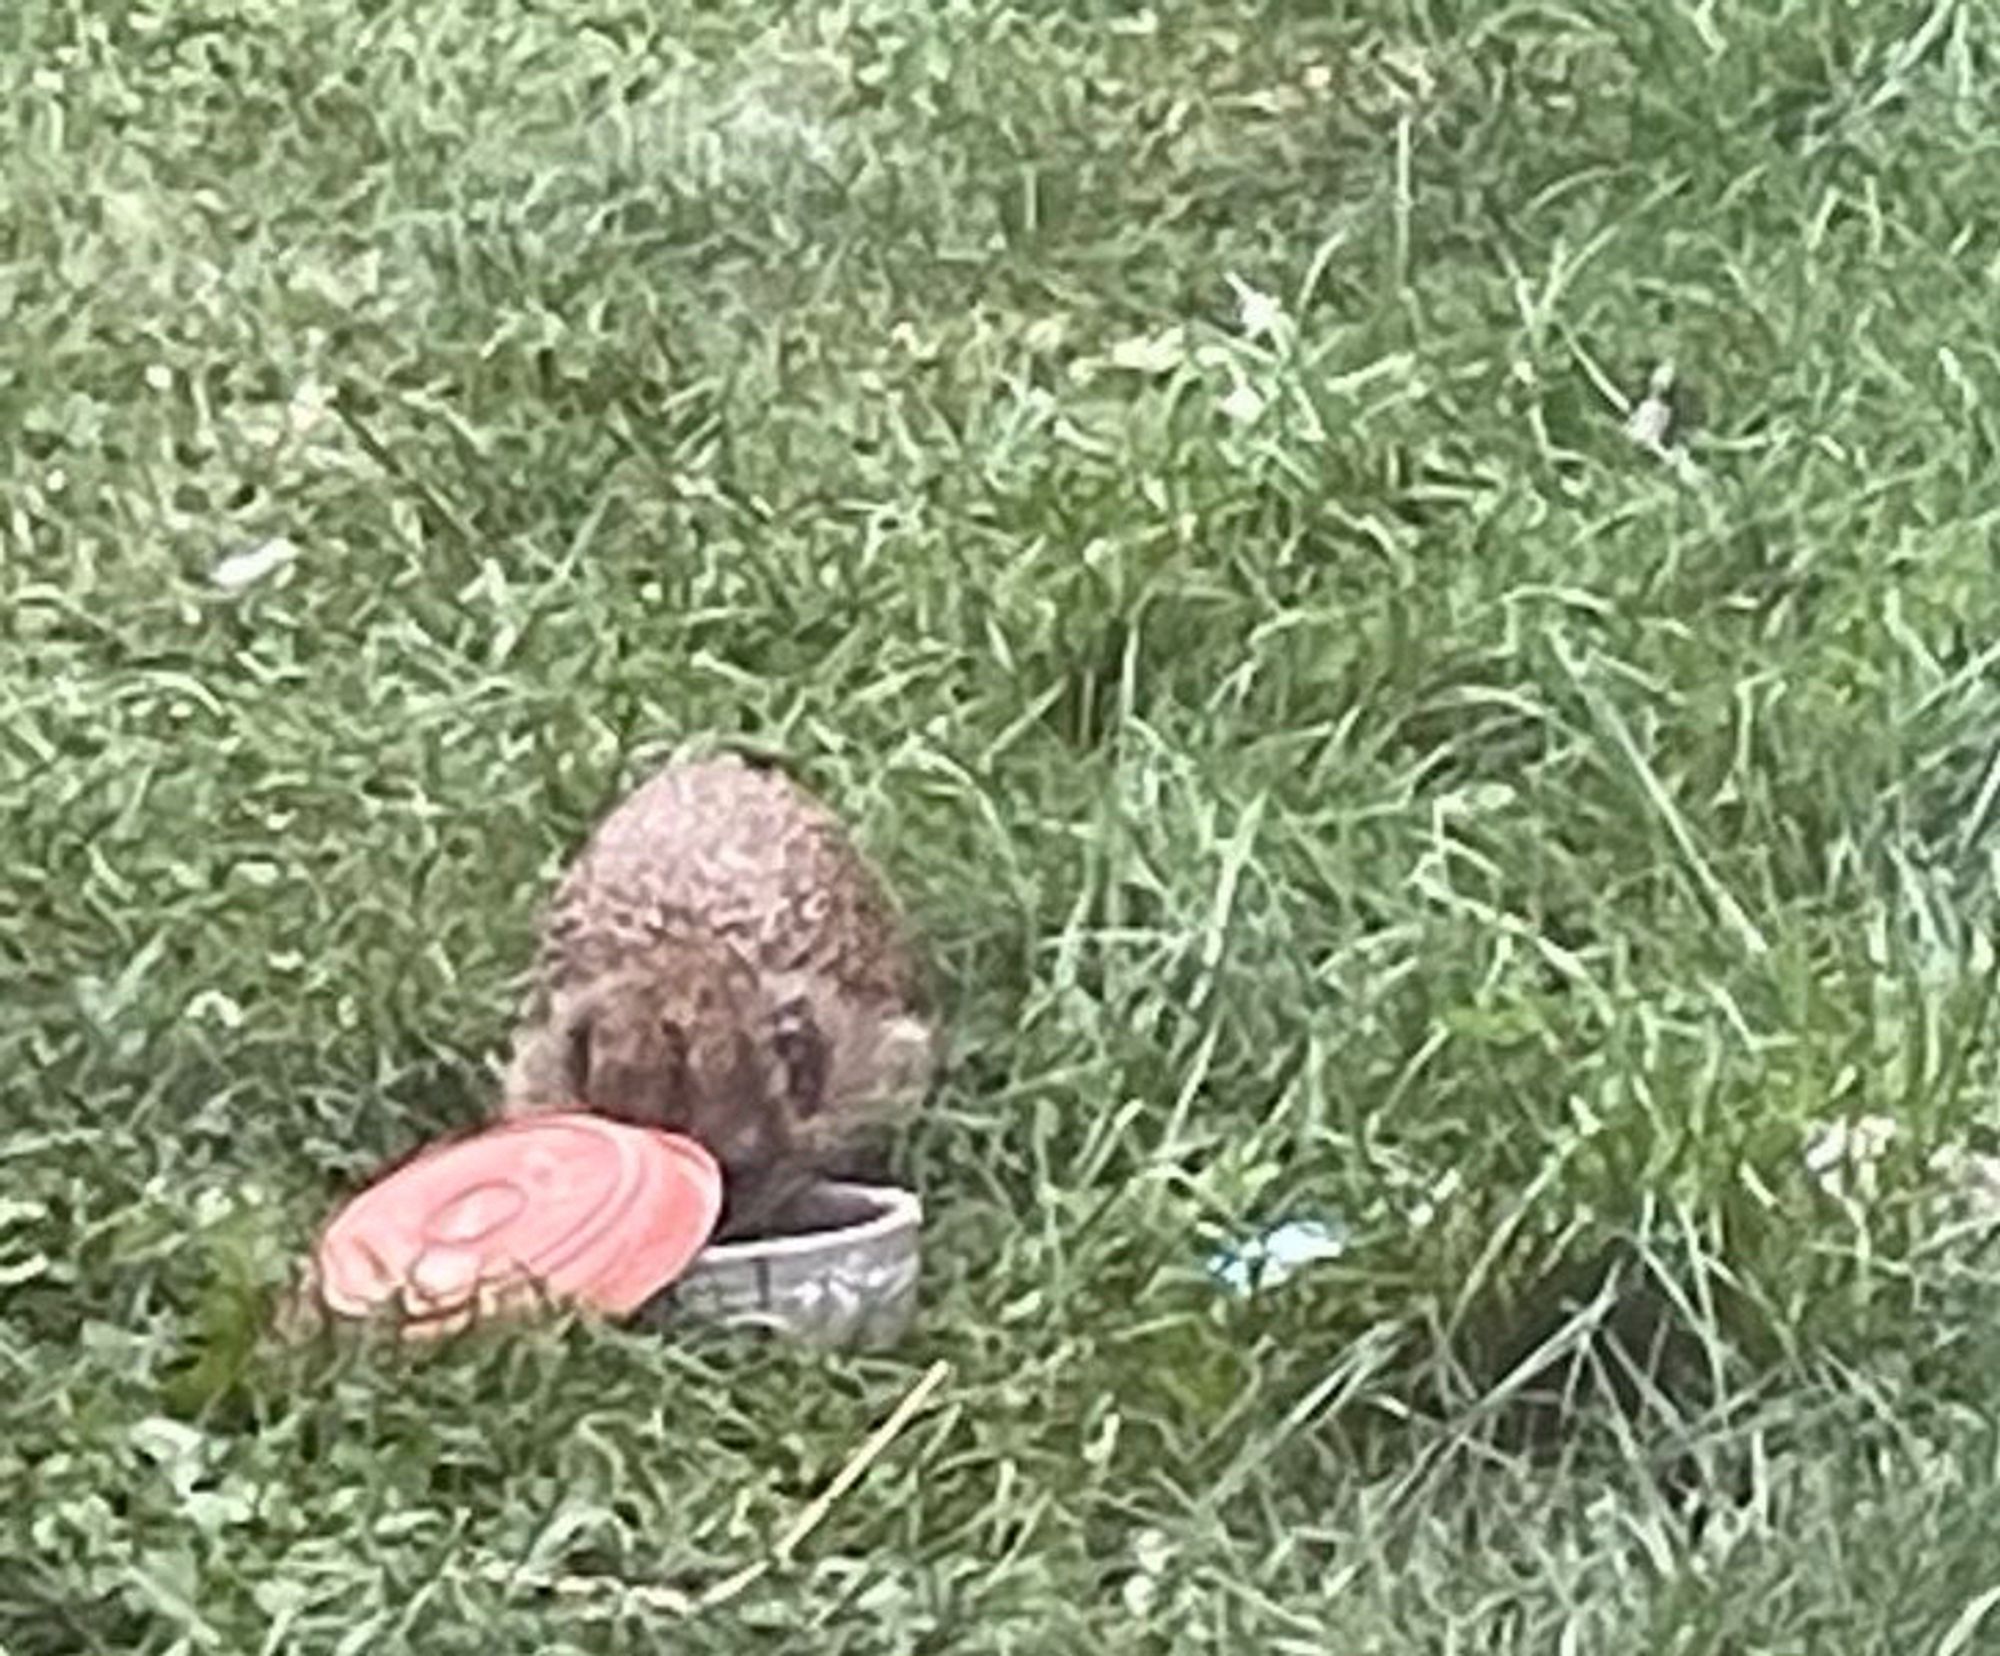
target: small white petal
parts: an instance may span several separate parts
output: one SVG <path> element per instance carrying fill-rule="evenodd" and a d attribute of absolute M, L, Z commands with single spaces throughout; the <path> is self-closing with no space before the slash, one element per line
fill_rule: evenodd
<path fill-rule="evenodd" d="M 267 577 L 291 562 L 299 555 L 298 545 L 281 535 L 221 560 L 211 572 L 211 581 L 219 588 L 230 591 L 241 590 Z"/>
<path fill-rule="evenodd" d="M 292 432 L 300 436 L 306 435 L 322 423 L 332 407 L 333 393 L 318 381 L 308 377 L 294 392 L 287 405 L 286 420 Z"/>
<path fill-rule="evenodd" d="M 1181 366 L 1188 358 L 1184 331 L 1178 327 L 1172 327 L 1152 336 L 1139 336 L 1113 344 L 1106 358 L 1114 368 L 1151 374 L 1164 374 Z"/>
<path fill-rule="evenodd" d="M 1284 308 L 1277 298 L 1243 282 L 1232 274 L 1227 278 L 1237 297 L 1239 309 L 1239 328 L 1246 337 L 1254 340 L 1275 332 L 1284 319 Z"/>
<path fill-rule="evenodd" d="M 1167 1536 L 1159 1530 L 1150 1528 L 1141 1532 L 1134 1540 L 1133 1549 L 1136 1564 L 1139 1570 L 1147 1575 L 1158 1576 L 1164 1574 L 1172 1560 L 1174 1548 Z"/>
<path fill-rule="evenodd" d="M 1648 449 L 1658 450 L 1663 448 L 1672 425 L 1672 406 L 1663 399 L 1649 396 L 1632 409 L 1626 424 L 1627 434 L 1633 442 Z"/>
<path fill-rule="evenodd" d="M 1661 363 L 1650 374 L 1646 395 L 1631 408 L 1626 421 L 1627 436 L 1637 445 L 1661 454 L 1666 452 L 1675 417 L 1671 397 L 1676 380 L 1672 363 Z"/>
<path fill-rule="evenodd" d="M 1294 1221 L 1281 1226 L 1265 1238 L 1265 1255 L 1268 1263 L 1266 1281 L 1274 1281 L 1314 1262 L 1339 1257 L 1345 1253 L 1348 1241 L 1344 1228 L 1312 1221 Z"/>
<path fill-rule="evenodd" d="M 185 1008 L 184 1016 L 192 1022 L 211 1018 L 226 1029 L 233 1030 L 241 1028 L 246 1018 L 242 1007 L 232 998 L 216 990 L 204 990 L 192 997 Z"/>
<path fill-rule="evenodd" d="M 1126 1578 L 1121 1589 L 1121 1595 L 1127 1614 L 1135 1620 L 1144 1620 L 1151 1614 L 1159 1595 L 1159 1582 L 1157 1578 L 1143 1573 L 1135 1573 Z"/>
<path fill-rule="evenodd" d="M 1218 405 L 1222 412 L 1232 419 L 1246 424 L 1255 421 L 1263 412 L 1266 405 L 1263 397 L 1246 382 L 1239 381 Z"/>
<path fill-rule="evenodd" d="M 1848 1133 L 1844 1123 L 1834 1122 L 1816 1128 L 1808 1139 L 1804 1155 L 1804 1161 L 1808 1171 L 1816 1175 L 1828 1173 L 1846 1158 L 1848 1147 Z"/>

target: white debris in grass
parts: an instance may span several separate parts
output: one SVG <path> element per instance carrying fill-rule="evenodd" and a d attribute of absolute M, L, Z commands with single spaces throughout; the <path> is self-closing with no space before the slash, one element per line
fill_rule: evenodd
<path fill-rule="evenodd" d="M 1168 1537 L 1158 1530 L 1150 1528 L 1141 1532 L 1132 1545 L 1134 1571 L 1126 1578 L 1121 1592 L 1127 1611 L 1136 1619 L 1145 1619 L 1156 1607 L 1162 1586 L 1174 1561 L 1174 1548 Z"/>
<path fill-rule="evenodd" d="M 1230 272 L 1226 278 L 1238 301 L 1238 327 L 1247 339 L 1256 340 L 1276 333 L 1285 319 L 1284 307 L 1276 297 L 1246 283 Z"/>
<path fill-rule="evenodd" d="M 1650 379 L 1646 395 L 1630 409 L 1625 422 L 1626 433 L 1634 443 L 1663 458 L 1672 458 L 1669 443 L 1674 417 L 1671 395 L 1675 377 L 1672 365 L 1663 363 L 1655 369 Z"/>
<path fill-rule="evenodd" d="M 223 591 L 240 591 L 269 577 L 295 560 L 300 554 L 300 548 L 287 537 L 277 536 L 223 558 L 211 570 L 211 582 Z"/>
<path fill-rule="evenodd" d="M 1346 1226 L 1338 1221 L 1289 1220 L 1257 1235 L 1243 1238 L 1212 1255 L 1208 1263 L 1211 1274 L 1233 1292 L 1244 1295 L 1262 1287 L 1273 1287 L 1303 1268 L 1318 1261 L 1341 1257 L 1347 1250 L 1350 1238 Z"/>
<path fill-rule="evenodd" d="M 1243 424 L 1252 423 L 1260 417 L 1266 406 L 1265 397 L 1246 381 L 1239 379 L 1218 404 L 1220 411 L 1229 418 Z"/>
<path fill-rule="evenodd" d="M 226 1030 L 234 1031 L 241 1028 L 245 1020 L 243 1008 L 231 997 L 217 990 L 210 989 L 198 992 L 188 1001 L 183 1014 L 191 1022 L 213 1021 Z"/>
<path fill-rule="evenodd" d="M 1172 326 L 1150 335 L 1135 336 L 1113 344 L 1104 358 L 1111 368 L 1149 375 L 1160 375 L 1172 372 L 1188 360 L 1189 350 L 1185 327 Z"/>
<path fill-rule="evenodd" d="M 325 422 L 332 409 L 335 393 L 317 378 L 308 377 L 299 384 L 288 401 L 286 409 L 286 422 L 291 434 L 297 437 L 307 436 Z"/>

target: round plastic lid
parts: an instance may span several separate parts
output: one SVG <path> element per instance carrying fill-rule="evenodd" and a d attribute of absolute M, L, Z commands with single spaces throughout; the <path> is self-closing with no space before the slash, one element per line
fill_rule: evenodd
<path fill-rule="evenodd" d="M 520 1119 L 422 1153 L 362 1191 L 335 1214 L 323 1231 L 313 1260 L 321 1298 L 336 1315 L 359 1318 L 396 1310 L 411 1333 L 446 1332 L 478 1317 L 544 1300 L 576 1303 L 612 1315 L 630 1314 L 683 1273 L 708 1240 L 721 1209 L 723 1182 L 717 1163 L 694 1139 L 581 1113 L 561 1113 Z"/>

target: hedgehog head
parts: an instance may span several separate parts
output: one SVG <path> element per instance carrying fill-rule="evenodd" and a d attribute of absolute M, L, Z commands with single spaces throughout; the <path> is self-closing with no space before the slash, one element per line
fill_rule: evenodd
<path fill-rule="evenodd" d="M 566 1090 L 576 1105 L 609 1118 L 686 1134 L 704 1144 L 732 1177 L 774 1165 L 790 1156 L 800 1125 L 824 1109 L 826 1064 L 823 1039 L 803 1000 L 773 1000 L 741 958 L 719 941 L 696 939 L 662 943 L 631 962 L 592 981 L 581 993 L 558 998 L 557 1019 Z"/>

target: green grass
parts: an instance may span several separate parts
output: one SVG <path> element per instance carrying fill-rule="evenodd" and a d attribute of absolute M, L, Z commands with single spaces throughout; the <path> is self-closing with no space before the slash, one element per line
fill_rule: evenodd
<path fill-rule="evenodd" d="M 585 1651 L 1970 1652 L 2000 1638 L 1995 1272 L 1976 1237 L 1939 1232 L 1929 1151 L 1991 1142 L 1998 353 L 2000 21 L 1971 0 L 1778 0 L 1762 6 L 1367 4 L 539 4 L 524 0 L 12 0 L 0 26 L 0 1441 L 0 1650 L 39 1652 Z M 947 983 L 956 1064 L 901 1159 L 934 1210 L 921 1332 L 867 1359 L 562 1326 L 412 1356 L 260 1342 L 259 1305 L 343 1189 L 485 1106 L 536 904 L 593 815 L 656 754 L 721 734 L 782 746 L 853 819 L 909 901 Z M 783 1568 L 691 1619 L 616 1596 L 615 1583 L 697 1590 L 757 1558 L 937 1357 L 950 1382 Z M 1349 1254 L 1246 1300 L 1209 1281 L 1207 1249 L 1286 1215 L 1335 1213 L 1355 1231 Z M 1822 1195 L 1801 1161 L 1815 1123 L 1870 1112 L 1904 1128 L 1867 1203 Z M 1692 466 L 1677 471 L 1626 440 L 1617 404 L 1675 363 Z M 296 559 L 241 591 L 211 583 L 220 559 L 282 537 Z M 1245 337 L 1235 281 L 1283 306 L 1274 334 Z"/>

